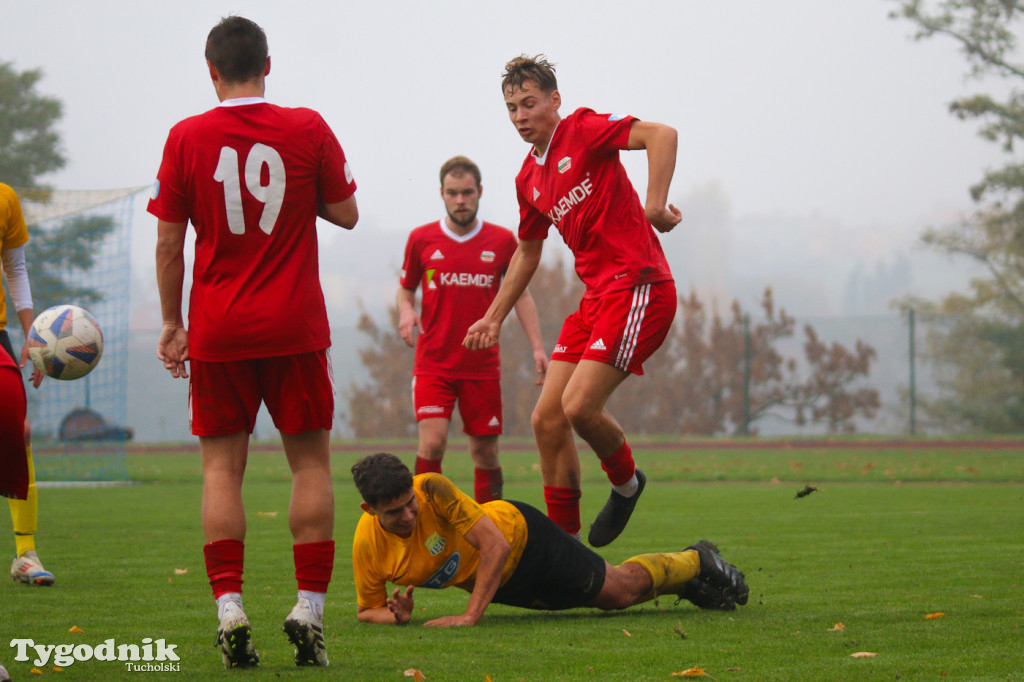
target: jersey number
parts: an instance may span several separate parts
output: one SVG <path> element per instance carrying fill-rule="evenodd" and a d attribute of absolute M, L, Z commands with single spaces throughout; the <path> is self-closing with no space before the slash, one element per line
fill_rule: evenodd
<path fill-rule="evenodd" d="M 244 176 L 246 187 L 251 194 L 264 205 L 259 222 L 259 227 L 268 235 L 272 232 L 283 204 L 286 182 L 285 167 L 281 156 L 274 148 L 257 142 L 250 150 L 245 163 Z M 238 152 L 234 149 L 226 146 L 221 148 L 219 160 L 213 176 L 215 181 L 223 183 L 226 213 L 230 232 L 234 234 L 245 234 L 245 224 L 241 192 L 241 179 L 238 173 Z M 265 164 L 269 169 L 269 179 L 266 185 L 261 184 L 262 169 Z"/>

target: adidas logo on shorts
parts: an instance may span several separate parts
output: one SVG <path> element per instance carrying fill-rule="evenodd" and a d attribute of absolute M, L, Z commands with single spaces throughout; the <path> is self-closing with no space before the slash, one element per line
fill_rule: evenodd
<path fill-rule="evenodd" d="M 604 340 L 600 338 L 590 346 L 590 350 L 607 350 L 607 349 L 603 341 Z"/>
<path fill-rule="evenodd" d="M 500 423 L 497 417 L 495 416 L 494 415 L 488 423 L 488 427 L 496 427 L 500 425 Z"/>

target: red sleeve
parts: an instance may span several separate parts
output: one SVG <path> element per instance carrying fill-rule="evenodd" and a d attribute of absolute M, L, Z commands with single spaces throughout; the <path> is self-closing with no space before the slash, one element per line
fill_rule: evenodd
<path fill-rule="evenodd" d="M 598 114 L 589 109 L 580 109 L 575 121 L 578 134 L 585 141 L 588 147 L 610 151 L 627 150 L 629 134 L 633 121 L 638 120 L 634 116 L 613 114 Z"/>
<path fill-rule="evenodd" d="M 532 205 L 527 202 L 523 193 L 523 189 L 517 181 L 517 197 L 520 208 L 520 221 L 518 231 L 519 240 L 531 240 L 546 239 L 551 223 L 550 219 L 541 213 Z"/>
<path fill-rule="evenodd" d="M 403 288 L 415 291 L 420 283 L 422 276 L 422 269 L 420 260 L 418 256 L 419 250 L 416 243 L 416 230 L 409 234 L 406 246 L 400 283 Z"/>
<path fill-rule="evenodd" d="M 157 176 L 156 184 L 147 211 L 161 220 L 174 223 L 186 222 L 190 218 L 183 175 L 181 152 L 181 136 L 176 128 L 172 128 L 165 144 L 162 161 Z"/>
<path fill-rule="evenodd" d="M 344 153 L 334 133 L 322 118 L 320 118 L 320 138 L 321 168 L 318 194 L 321 200 L 327 204 L 338 203 L 352 196 L 356 190 L 356 186 L 351 169 L 347 161 Z"/>

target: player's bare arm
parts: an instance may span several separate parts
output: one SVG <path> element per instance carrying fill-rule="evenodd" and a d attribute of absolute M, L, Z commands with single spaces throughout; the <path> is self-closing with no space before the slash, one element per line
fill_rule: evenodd
<path fill-rule="evenodd" d="M 533 350 L 533 358 L 538 376 L 535 385 L 543 385 L 546 375 L 549 359 L 544 347 L 536 304 L 528 289 L 526 289 L 515 304 L 516 315 Z"/>
<path fill-rule="evenodd" d="M 357 607 L 357 618 L 359 622 L 379 624 L 388 624 L 403 625 L 408 623 L 411 619 L 411 615 L 414 607 L 413 586 L 407 586 L 403 592 L 401 588 L 395 588 L 391 597 L 387 601 L 387 607 L 371 608 Z"/>
<path fill-rule="evenodd" d="M 422 325 L 420 317 L 415 308 L 415 291 L 400 286 L 396 295 L 396 304 L 399 317 L 398 330 L 401 337 L 409 347 L 413 347 L 415 343 L 415 335 L 422 332 Z"/>
<path fill-rule="evenodd" d="M 673 205 L 667 203 L 668 192 L 674 172 L 677 149 L 677 131 L 672 127 L 658 123 L 643 121 L 635 121 L 631 127 L 627 145 L 628 149 L 633 150 L 646 149 L 648 157 L 649 176 L 645 210 L 647 218 L 658 231 L 664 233 L 672 230 L 682 219 L 681 212 Z"/>
<path fill-rule="evenodd" d="M 543 247 L 543 240 L 521 240 L 511 258 L 509 266 L 498 292 L 484 316 L 469 327 L 462 345 L 471 350 L 479 350 L 493 347 L 497 344 L 501 325 L 526 289 L 539 264 Z"/>
<path fill-rule="evenodd" d="M 158 219 L 158 231 L 156 253 L 156 271 L 163 324 L 157 348 L 157 356 L 174 378 L 188 378 L 188 372 L 185 363 L 188 359 L 188 339 L 182 316 L 182 290 L 185 266 L 184 257 L 184 247 L 187 222 L 173 223 Z"/>
<path fill-rule="evenodd" d="M 429 621 L 424 625 L 431 626 L 461 626 L 474 625 L 478 622 L 500 586 L 503 568 L 511 550 L 507 541 L 493 521 L 488 516 L 483 516 L 466 532 L 465 539 L 480 552 L 474 587 L 465 612 L 459 616 L 447 616 Z"/>
<path fill-rule="evenodd" d="M 319 217 L 345 229 L 353 229 L 358 221 L 359 215 L 355 195 L 353 195 L 340 202 L 328 204 L 321 202 L 319 206 L 318 213 Z"/>

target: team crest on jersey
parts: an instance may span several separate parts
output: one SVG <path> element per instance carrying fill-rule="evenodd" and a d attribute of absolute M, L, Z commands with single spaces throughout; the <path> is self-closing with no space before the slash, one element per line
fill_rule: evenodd
<path fill-rule="evenodd" d="M 571 157 L 567 156 L 558 162 L 557 169 L 559 173 L 564 173 L 571 168 Z"/>
<path fill-rule="evenodd" d="M 536 187 L 534 187 L 533 190 L 533 200 L 535 201 L 539 198 L 540 194 L 540 193 Z"/>
<path fill-rule="evenodd" d="M 437 286 L 433 279 L 436 269 L 428 269 L 425 274 L 426 274 L 427 283 L 426 288 L 431 289 L 437 289 Z"/>
<path fill-rule="evenodd" d="M 436 532 L 427 538 L 424 544 L 427 549 L 432 556 L 435 556 L 444 550 L 446 542 L 445 538 L 442 537 Z"/>
<path fill-rule="evenodd" d="M 445 258 L 440 250 L 440 249 L 436 249 L 430 257 L 430 260 L 437 260 Z"/>
<path fill-rule="evenodd" d="M 493 251 L 483 251 L 480 255 L 481 261 L 491 263 L 489 262 L 494 262 L 496 256 Z"/>

